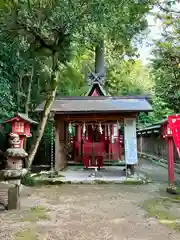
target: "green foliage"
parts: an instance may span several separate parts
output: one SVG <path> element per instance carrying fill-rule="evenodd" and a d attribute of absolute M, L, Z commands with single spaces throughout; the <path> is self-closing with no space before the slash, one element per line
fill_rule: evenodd
<path fill-rule="evenodd" d="M 7 41 L 6 36 L 2 32 L 0 35 L 0 88 L 1 92 L 0 99 L 1 103 L 0 110 L 0 120 L 5 119 L 11 116 L 16 111 L 20 111 L 25 112 L 25 107 L 26 101 L 29 82 L 30 77 L 31 79 L 32 66 L 35 61 L 30 51 L 24 48 L 19 41 Z M 34 85 L 35 87 L 38 75 L 35 70 L 34 79 Z M 36 91 L 33 93 L 36 94 L 38 89 L 36 85 Z M 35 67 L 37 68 L 38 63 Z"/>
<path fill-rule="evenodd" d="M 80 96 L 84 94 L 85 84 L 84 78 L 82 74 L 78 71 L 79 70 L 74 68 L 70 65 L 66 65 L 68 66 L 62 70 L 60 74 L 60 79 L 58 88 L 57 93 L 57 97 L 58 95 L 71 96 Z M 62 78 L 62 82 L 61 80 Z"/>
<path fill-rule="evenodd" d="M 152 96 L 152 102 L 153 112 L 147 114 L 143 113 L 140 113 L 139 118 L 139 125 L 145 126 L 151 124 L 153 124 L 167 118 L 169 114 L 170 115 L 173 114 L 173 111 L 168 108 L 167 109 L 166 103 L 164 103 L 160 97 L 153 95 Z"/>
<path fill-rule="evenodd" d="M 5 117 L 5 118 L 9 117 L 14 110 L 15 108 L 14 95 L 12 94 L 11 79 L 15 76 L 14 69 L 10 67 L 13 66 L 14 63 L 11 48 L 11 46 L 7 47 L 9 46 L 0 39 L 0 91 L 1 89 L 0 100 L 1 104 L 0 105 L 0 117 L 1 119 Z"/>
<path fill-rule="evenodd" d="M 155 82 L 155 93 L 164 104 L 164 108 L 170 108 L 173 112 L 178 113 L 180 112 L 180 107 L 179 109 L 180 103 L 180 73 L 179 69 L 180 65 L 180 41 L 179 34 L 180 22 L 179 15 L 175 13 L 171 6 L 163 6 L 162 12 L 157 15 L 160 20 L 162 24 L 163 29 L 163 33 L 161 39 L 155 41 L 155 46 L 153 51 L 152 68 L 151 73 L 153 78 Z"/>
<path fill-rule="evenodd" d="M 120 2 L 116 0 L 109 2 L 109 0 L 103 0 L 100 2 L 97 0 L 89 1 L 75 0 L 70 2 L 66 0 L 58 1 L 50 0 L 52 1 L 40 1 L 16 1 L 12 7 L 8 16 L 12 27 L 10 30 L 11 34 L 16 36 L 20 29 L 26 40 L 33 45 L 34 49 L 44 55 L 48 56 L 52 54 L 52 52 L 58 52 L 58 56 L 61 62 L 66 61 L 70 49 L 69 45 L 72 41 L 85 43 L 90 42 L 94 44 L 99 39 L 106 36 L 111 40 L 115 41 L 117 45 L 118 45 L 126 49 L 131 45 L 132 38 L 147 27 L 147 23 L 145 15 L 151 8 L 153 1 L 151 0 L 144 0 L 143 4 L 137 1 L 128 0 Z"/>
<path fill-rule="evenodd" d="M 112 60 L 109 64 L 107 80 L 107 87 L 109 92 L 113 95 L 133 95 L 150 94 L 152 91 L 153 84 L 149 76 L 149 72 L 146 66 L 143 66 L 140 61 L 124 60 L 120 61 L 114 60 Z"/>
<path fill-rule="evenodd" d="M 151 8 L 153 1 L 144 0 L 143 5 L 137 1 L 124 1 L 120 2 L 116 0 L 112 2 L 106 0 L 100 1 L 94 0 L 90 2 L 77 0 L 69 2 L 65 0 L 61 1 L 35 1 L 32 0 L 28 1 L 16 1 L 8 3 L 8 7 L 2 16 L 2 22 L 5 27 L 3 33 L 3 39 L 7 38 L 11 41 L 17 38 L 17 46 L 8 53 L 9 56 L 14 53 L 15 58 L 13 63 L 9 63 L 10 67 L 15 66 L 16 74 L 16 78 L 9 76 L 10 82 L 14 79 L 13 83 L 14 97 L 13 102 L 16 109 L 24 111 L 29 84 L 32 73 L 32 65 L 33 61 L 28 62 L 36 56 L 35 61 L 36 70 L 34 70 L 33 81 L 31 92 L 30 110 L 36 107 L 47 96 L 47 92 L 51 87 L 51 77 L 53 69 L 53 62 L 49 59 L 52 58 L 56 63 L 56 68 L 60 61 L 62 64 L 71 59 L 71 64 L 66 65 L 66 68 L 63 67 L 59 75 L 58 91 L 58 95 L 78 95 L 83 93 L 85 87 L 83 83 L 84 78 L 91 67 L 92 51 L 85 50 L 86 42 L 92 50 L 92 44 L 96 43 L 102 36 L 114 42 L 114 47 L 120 54 L 128 53 L 130 56 L 133 52 L 131 49 L 131 39 L 146 28 L 146 22 L 145 15 Z M 88 60 L 88 66 L 83 67 L 83 74 L 79 70 L 81 64 L 87 64 L 86 60 Z M 77 57 L 73 57 L 73 53 L 72 49 L 76 49 L 75 53 Z M 136 92 L 140 91 L 137 86 Z M 129 88 L 129 85 L 124 88 Z"/>
<path fill-rule="evenodd" d="M 84 78 L 92 65 L 89 60 L 92 60 L 92 51 L 87 54 L 84 43 L 88 43 L 91 49 L 93 44 L 102 36 L 114 41 L 114 47 L 123 54 L 127 51 L 130 56 L 131 42 L 132 38 L 146 27 L 145 13 L 151 8 L 151 1 L 144 1 L 144 5 L 131 1 L 126 1 L 119 4 L 119 1 L 113 1 L 111 4 L 106 0 L 100 3 L 96 0 L 89 2 L 83 2 L 79 0 L 74 1 L 70 4 L 66 0 L 57 2 L 58 1 L 17 1 L 9 5 L 8 11 L 4 11 L 4 16 L 1 23 L 5 24 L 5 28 L 1 35 L 3 43 L 5 39 L 9 39 L 10 43 L 17 38 L 16 45 L 9 48 L 9 44 L 5 44 L 9 52 L 3 51 L 8 57 L 13 55 L 13 62 L 4 59 L 4 64 L 8 64 L 9 70 L 13 67 L 15 72 L 8 77 L 10 86 L 13 88 L 13 93 L 7 92 L 7 96 L 14 96 L 9 101 L 15 105 L 11 107 L 13 113 L 14 110 L 24 111 L 25 107 L 30 78 L 32 77 L 32 64 L 35 65 L 31 92 L 30 111 L 47 96 L 47 92 L 51 87 L 52 61 L 48 58 L 54 56 L 54 60 L 60 62 L 66 62 L 69 58 L 74 59 L 59 74 L 58 95 L 78 95 L 83 93 L 86 87 L 83 83 Z M 88 66 L 83 67 L 83 74 L 79 71 L 80 63 L 87 65 L 86 59 L 88 62 Z M 81 57 L 80 62 L 77 57 L 73 57 L 72 48 L 76 49 L 75 54 Z M 79 53 L 79 49 L 85 53 Z M 8 86 L 4 80 L 3 83 Z M 137 92 L 140 91 L 137 86 Z M 128 89 L 129 85 L 124 88 Z"/>
<path fill-rule="evenodd" d="M 34 178 L 32 177 L 30 173 L 28 173 L 22 178 L 21 183 L 26 186 L 35 186 L 36 184 L 36 182 Z"/>
<path fill-rule="evenodd" d="M 180 65 L 180 49 L 179 28 L 180 26 L 179 13 L 176 8 L 173 1 L 162 1 L 158 4 L 161 11 L 155 13 L 156 18 L 161 22 L 162 31 L 162 35 L 160 39 L 154 41 L 153 53 L 153 57 L 151 61 L 150 68 L 150 78 L 154 83 L 152 99 L 152 103 L 154 111 L 148 115 L 144 114 L 140 114 L 140 124 L 145 125 L 157 122 L 170 115 L 174 113 L 179 113 L 180 111 L 179 104 L 180 106 L 180 73 L 179 69 Z"/>
<path fill-rule="evenodd" d="M 44 100 L 48 103 L 52 100 L 57 86 L 57 95 L 83 95 L 87 86 L 84 82 L 86 75 L 92 67 L 92 60 L 93 56 L 92 51 L 93 47 L 98 44 L 99 39 L 104 38 L 113 45 L 113 50 L 120 57 L 126 54 L 130 56 L 134 55 L 134 50 L 131 45 L 132 41 L 135 37 L 146 29 L 147 23 L 145 16 L 152 6 L 154 0 L 144 0 L 143 2 L 131 0 L 123 1 L 115 0 L 111 1 L 107 0 L 97 1 L 99 0 L 86 1 L 78 0 L 70 1 L 64 0 L 60 1 L 50 0 L 27 0 L 23 1 L 10 1 L 6 7 L 1 13 L 1 22 L 2 30 L 0 34 L 0 39 L 6 44 L 1 50 L 3 57 L 0 58 L 2 62 L 2 68 L 0 75 L 3 79 L 0 88 L 4 94 L 0 98 L 7 104 L 1 107 L 0 118 L 4 118 L 15 110 L 23 111 L 28 108 L 30 116 L 36 106 Z M 149 79 L 145 74 L 145 70 L 141 73 L 139 73 L 141 66 L 122 61 L 119 66 L 115 60 L 108 63 L 108 68 L 110 65 L 109 76 L 112 80 L 108 82 L 110 92 L 123 95 L 145 93 L 151 88 L 144 82 L 140 84 L 143 78 Z M 51 134 L 51 129 L 48 124 L 45 134 L 45 138 Z M 43 129 L 41 125 L 41 134 L 37 134 L 41 140 Z M 86 45 L 90 50 L 85 49 Z M 115 87 L 116 83 L 119 89 Z"/>

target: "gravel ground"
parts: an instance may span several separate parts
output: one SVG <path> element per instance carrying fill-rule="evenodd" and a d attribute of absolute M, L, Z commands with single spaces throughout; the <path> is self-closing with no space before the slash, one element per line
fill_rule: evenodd
<path fill-rule="evenodd" d="M 124 240 L 166 240 L 171 239 L 176 240 L 180 240 L 180 233 L 173 230 L 166 226 L 161 224 L 154 218 L 147 218 L 141 204 L 146 200 L 160 195 L 159 188 L 165 188 L 163 180 L 152 184 L 136 186 L 128 185 L 69 185 L 65 185 L 46 187 L 25 188 L 22 193 L 21 204 L 22 206 L 20 211 L 4 212 L 0 212 L 0 238 L 4 240 L 8 239 L 23 240 L 33 240 L 37 239 L 46 240 Z M 157 172 L 159 178 L 159 170 L 162 174 L 163 179 L 166 175 L 167 170 L 160 167 L 154 166 L 154 173 L 159 168 Z M 143 171 L 149 170 L 150 166 L 144 167 Z M 153 172 L 152 166 L 151 171 Z"/>

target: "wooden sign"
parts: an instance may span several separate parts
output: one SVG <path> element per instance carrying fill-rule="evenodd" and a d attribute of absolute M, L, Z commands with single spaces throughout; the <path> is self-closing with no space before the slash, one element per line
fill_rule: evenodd
<path fill-rule="evenodd" d="M 129 119 L 131 118 L 125 118 L 124 121 L 124 132 L 125 150 L 125 158 L 126 164 L 136 164 L 138 163 L 137 150 L 137 146 L 136 129 L 136 120 L 135 118 Z"/>
<path fill-rule="evenodd" d="M 171 131 L 174 141 L 179 157 L 180 157 L 180 114 L 176 114 L 174 115 L 168 116 L 169 128 L 170 126 Z"/>

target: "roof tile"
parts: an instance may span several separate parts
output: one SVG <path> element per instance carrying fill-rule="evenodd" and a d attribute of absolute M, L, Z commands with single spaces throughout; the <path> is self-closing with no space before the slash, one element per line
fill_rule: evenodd
<path fill-rule="evenodd" d="M 152 111 L 152 107 L 145 97 L 107 97 L 100 97 L 102 96 L 94 97 L 89 97 L 84 96 L 80 97 L 65 97 L 58 99 L 55 100 L 51 109 L 52 112 L 64 113 L 75 112 L 73 113 L 86 112 L 117 112 L 115 111 L 124 112 L 135 112 Z M 37 107 L 36 111 L 42 111 L 43 109 L 44 103 Z"/>

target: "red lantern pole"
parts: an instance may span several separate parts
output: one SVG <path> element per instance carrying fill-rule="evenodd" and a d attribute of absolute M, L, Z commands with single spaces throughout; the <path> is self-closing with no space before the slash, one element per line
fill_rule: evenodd
<path fill-rule="evenodd" d="M 170 185 L 174 184 L 175 179 L 174 170 L 174 152 L 173 139 L 172 137 L 168 137 L 168 180 Z"/>

